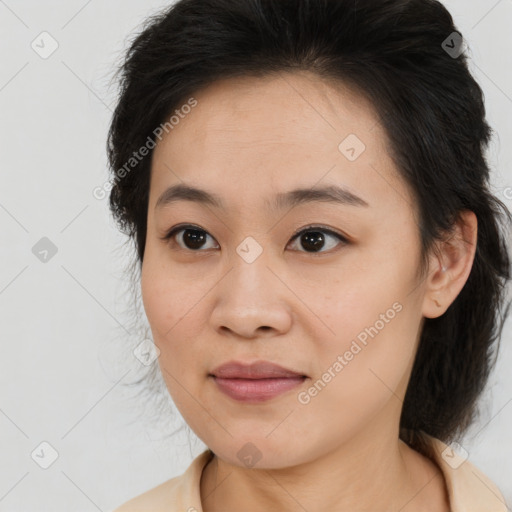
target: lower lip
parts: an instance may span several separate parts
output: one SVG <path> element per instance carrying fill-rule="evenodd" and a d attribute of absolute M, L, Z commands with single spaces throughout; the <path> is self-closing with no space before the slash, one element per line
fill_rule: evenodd
<path fill-rule="evenodd" d="M 245 379 L 223 378 L 212 376 L 220 391 L 236 400 L 246 402 L 262 402 L 271 399 L 296 387 L 302 384 L 306 378 L 302 377 L 278 378 L 256 379 Z"/>

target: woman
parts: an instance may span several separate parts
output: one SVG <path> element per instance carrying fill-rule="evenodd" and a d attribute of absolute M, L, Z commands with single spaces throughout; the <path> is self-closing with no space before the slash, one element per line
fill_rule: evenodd
<path fill-rule="evenodd" d="M 510 263 L 500 220 L 511 221 L 510 211 L 489 192 L 489 169 L 483 154 L 491 137 L 480 88 L 468 71 L 463 41 L 446 9 L 435 0 L 182 0 L 151 20 L 133 42 L 121 69 L 121 93 L 110 128 L 108 152 L 114 180 L 109 203 L 121 229 L 134 240 L 141 272 L 142 300 L 159 355 L 159 367 L 173 401 L 192 430 L 209 447 L 182 473 L 122 505 L 117 511 L 334 510 L 428 512 L 506 511 L 500 490 L 468 460 L 462 446 L 455 452 L 448 444 L 461 437 L 475 417 L 477 401 L 492 367 L 491 356 L 499 337 Z"/>

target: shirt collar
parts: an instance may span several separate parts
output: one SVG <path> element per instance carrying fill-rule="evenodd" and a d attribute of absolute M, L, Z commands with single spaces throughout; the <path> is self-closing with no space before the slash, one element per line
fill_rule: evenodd
<path fill-rule="evenodd" d="M 430 448 L 430 458 L 437 464 L 444 476 L 448 493 L 451 512 L 507 512 L 505 501 L 498 487 L 484 474 L 465 457 L 440 440 L 421 431 L 420 434 Z"/>

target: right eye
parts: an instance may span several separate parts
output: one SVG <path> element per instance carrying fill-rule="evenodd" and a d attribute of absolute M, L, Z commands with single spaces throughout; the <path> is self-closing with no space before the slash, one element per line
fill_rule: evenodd
<path fill-rule="evenodd" d="M 178 225 L 170 229 L 161 239 L 174 243 L 177 243 L 180 249 L 185 250 L 200 252 L 198 249 L 204 248 L 204 244 L 208 237 L 214 240 L 205 230 L 192 225 Z M 211 249 L 216 247 L 206 247 L 206 249 Z"/>

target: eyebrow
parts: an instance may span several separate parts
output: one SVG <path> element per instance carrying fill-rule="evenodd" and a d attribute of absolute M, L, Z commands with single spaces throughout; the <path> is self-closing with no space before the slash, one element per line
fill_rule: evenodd
<path fill-rule="evenodd" d="M 363 199 L 342 187 L 334 185 L 326 185 L 326 186 L 307 188 L 299 188 L 284 193 L 280 193 L 275 196 L 273 203 L 267 200 L 267 207 L 273 211 L 280 210 L 290 207 L 291 208 L 303 204 L 314 202 L 323 202 L 356 206 L 368 207 L 370 205 Z M 187 185 L 181 184 L 177 184 L 166 189 L 160 196 L 155 206 L 155 210 L 175 202 L 183 200 L 196 202 L 211 206 L 220 209 L 226 209 L 222 199 L 217 195 L 202 189 Z"/>

